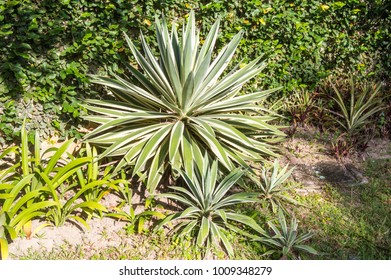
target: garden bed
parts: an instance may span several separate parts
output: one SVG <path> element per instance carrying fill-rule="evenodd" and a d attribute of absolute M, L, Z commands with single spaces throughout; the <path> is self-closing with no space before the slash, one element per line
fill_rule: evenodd
<path fill-rule="evenodd" d="M 384 139 L 376 139 L 370 142 L 368 149 L 362 153 L 357 153 L 348 158 L 342 163 L 327 153 L 327 146 L 318 141 L 299 138 L 289 140 L 283 145 L 289 152 L 282 155 L 291 167 L 295 167 L 292 178 L 298 185 L 294 192 L 294 197 L 311 208 L 300 207 L 295 210 L 303 228 L 307 228 L 315 233 L 313 243 L 322 254 L 316 258 L 329 259 L 348 258 L 352 259 L 377 258 L 386 258 L 391 257 L 391 251 L 387 251 L 391 234 L 387 228 L 391 225 L 391 221 L 386 214 L 391 215 L 391 175 L 390 170 L 384 174 L 381 166 L 391 166 L 391 142 Z M 10 259 L 117 259 L 121 258 L 148 259 L 157 259 L 161 258 L 176 259 L 196 258 L 197 254 L 187 247 L 187 255 L 171 245 L 170 238 L 163 233 L 159 235 L 148 231 L 139 234 L 127 231 L 128 223 L 110 218 L 99 219 L 95 218 L 89 222 L 91 230 L 87 230 L 69 222 L 60 228 L 48 227 L 41 230 L 29 239 L 22 236 L 14 240 L 10 245 Z M 357 197 L 366 193 L 363 188 L 373 188 L 374 183 L 379 189 L 378 195 L 384 194 L 384 205 L 378 205 L 379 209 L 373 209 L 374 199 L 367 196 L 365 201 Z M 103 204 L 109 208 L 118 202 L 118 197 L 109 194 L 103 200 Z M 372 208 L 367 214 L 357 213 L 351 213 L 358 207 L 361 211 L 367 207 Z M 347 168 L 343 168 L 344 164 L 353 165 L 356 171 L 353 175 Z M 342 228 L 348 226 L 352 232 L 342 231 L 332 232 L 338 228 Z M 374 240 L 363 240 L 365 234 L 374 234 Z M 357 171 L 365 178 L 365 182 L 357 180 Z M 369 217 L 373 213 L 379 214 L 383 213 L 385 217 Z M 240 257 L 248 258 L 255 257 L 249 252 Z M 33 221 L 33 229 L 44 222 Z M 141 201 L 139 197 L 133 201 L 137 205 Z M 384 223 L 377 228 L 376 222 Z M 295 153 L 290 152 L 292 148 L 296 149 Z M 241 249 L 246 245 L 238 244 Z M 323 170 L 323 166 L 327 166 L 327 171 Z M 364 247 L 358 243 L 364 242 Z M 252 250 L 248 246 L 245 250 Z M 212 258 L 219 258 L 218 254 Z M 225 259 L 224 255 L 219 257 Z"/>

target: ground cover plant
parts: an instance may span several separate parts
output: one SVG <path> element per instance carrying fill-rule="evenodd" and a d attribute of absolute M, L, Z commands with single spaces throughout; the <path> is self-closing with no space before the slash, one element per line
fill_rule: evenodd
<path fill-rule="evenodd" d="M 309 233 L 299 234 L 298 229 L 298 224 L 296 218 L 292 217 L 289 225 L 281 209 L 278 216 L 278 222 L 281 228 L 280 230 L 272 221 L 267 222 L 272 231 L 272 235 L 267 237 L 259 237 L 254 239 L 255 241 L 259 241 L 267 244 L 272 248 L 264 254 L 266 255 L 271 255 L 276 254 L 281 259 L 300 259 L 304 253 L 316 255 L 319 253 L 314 249 L 304 243 L 313 236 Z"/>
<path fill-rule="evenodd" d="M 260 191 L 259 197 L 262 202 L 264 207 L 270 207 L 275 214 L 279 210 L 285 210 L 285 204 L 290 203 L 297 205 L 299 204 L 296 200 L 289 196 L 288 190 L 296 187 L 286 180 L 291 176 L 294 168 L 288 169 L 288 165 L 281 167 L 276 159 L 271 167 L 262 167 L 259 183 L 258 183 L 256 188 Z"/>

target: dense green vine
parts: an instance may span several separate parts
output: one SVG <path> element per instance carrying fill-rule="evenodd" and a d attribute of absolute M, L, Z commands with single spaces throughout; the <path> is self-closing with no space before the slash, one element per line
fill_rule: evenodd
<path fill-rule="evenodd" d="M 368 1 L 356 0 L 336 1 L 300 0 L 256 0 L 242 1 L 236 0 L 196 1 L 176 0 L 166 1 L 148 0 L 144 1 L 136 0 L 15 0 L 0 2 L 0 143 L 17 138 L 23 117 L 30 117 L 30 126 L 38 129 L 47 136 L 58 130 L 64 135 L 78 136 L 77 126 L 83 113 L 80 103 L 84 98 L 97 96 L 101 89 L 89 85 L 86 73 L 104 73 L 108 70 L 122 72 L 121 60 L 125 51 L 122 32 L 129 34 L 137 41 L 139 31 L 143 32 L 150 44 L 154 44 L 154 16 L 164 13 L 167 18 L 182 21 L 191 8 L 196 10 L 197 21 L 204 35 L 217 17 L 223 18 L 220 40 L 221 46 L 241 29 L 246 33 L 240 45 L 236 60 L 244 63 L 265 52 L 269 65 L 256 86 L 274 87 L 284 85 L 283 95 L 301 87 L 314 88 L 325 77 L 335 70 L 340 69 L 382 79 L 390 79 L 390 31 L 391 21 L 389 1 L 383 0 Z"/>

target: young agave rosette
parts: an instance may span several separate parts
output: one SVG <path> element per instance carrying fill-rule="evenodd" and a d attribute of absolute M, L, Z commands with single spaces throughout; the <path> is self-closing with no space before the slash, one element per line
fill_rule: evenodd
<path fill-rule="evenodd" d="M 175 224 L 172 233 L 178 233 L 178 237 L 189 236 L 194 237 L 195 244 L 200 247 L 206 246 L 207 252 L 214 244 L 218 247 L 224 248 L 229 256 L 233 256 L 234 252 L 233 247 L 227 235 L 228 230 L 240 233 L 246 233 L 236 225 L 245 226 L 261 234 L 265 235 L 265 231 L 249 216 L 235 212 L 231 207 L 240 204 L 258 202 L 257 193 L 245 192 L 240 192 L 230 193 L 245 172 L 239 168 L 235 169 L 223 178 L 219 176 L 217 160 L 210 164 L 206 154 L 202 160 L 194 164 L 193 176 L 189 177 L 183 170 L 177 170 L 187 186 L 169 186 L 174 192 L 162 194 L 159 197 L 164 197 L 177 202 L 184 206 L 184 209 L 167 216 L 159 225 L 157 231 L 166 225 Z"/>

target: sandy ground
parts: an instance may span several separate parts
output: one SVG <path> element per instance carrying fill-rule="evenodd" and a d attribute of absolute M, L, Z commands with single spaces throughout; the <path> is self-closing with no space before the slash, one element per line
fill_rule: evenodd
<path fill-rule="evenodd" d="M 89 232 L 71 223 L 66 223 L 61 227 L 46 227 L 41 230 L 30 239 L 19 237 L 12 242 L 9 246 L 10 259 L 17 259 L 25 254 L 28 250 L 37 251 L 51 251 L 55 248 L 60 247 L 65 244 L 76 246 L 80 244 L 87 244 L 92 245 L 91 250 L 96 250 L 103 249 L 110 246 L 115 247 L 124 242 L 123 235 L 118 234 L 125 224 L 124 222 L 119 222 L 109 218 L 103 218 L 102 220 L 94 219 L 89 222 L 90 228 Z M 33 229 L 39 225 L 39 222 L 35 221 L 33 223 Z M 128 242 L 131 242 L 130 238 Z"/>
<path fill-rule="evenodd" d="M 126 222 L 105 217 L 101 219 L 95 217 L 88 222 L 90 229 L 86 229 L 84 226 L 71 222 L 67 222 L 62 226 L 57 228 L 53 226 L 47 226 L 40 230 L 29 239 L 25 237 L 19 237 L 12 242 L 9 246 L 10 259 L 17 259 L 25 254 L 28 250 L 36 251 L 40 251 L 44 250 L 49 252 L 56 248 L 60 247 L 65 244 L 75 246 L 82 244 L 87 244 L 93 250 L 103 249 L 106 247 L 115 247 L 124 242 L 132 242 L 131 239 L 127 240 L 124 240 L 124 234 L 119 234 L 126 224 Z M 108 207 L 113 205 L 117 199 L 116 195 L 110 194 L 104 198 L 102 204 Z M 32 231 L 45 222 L 33 221 L 32 226 Z"/>

